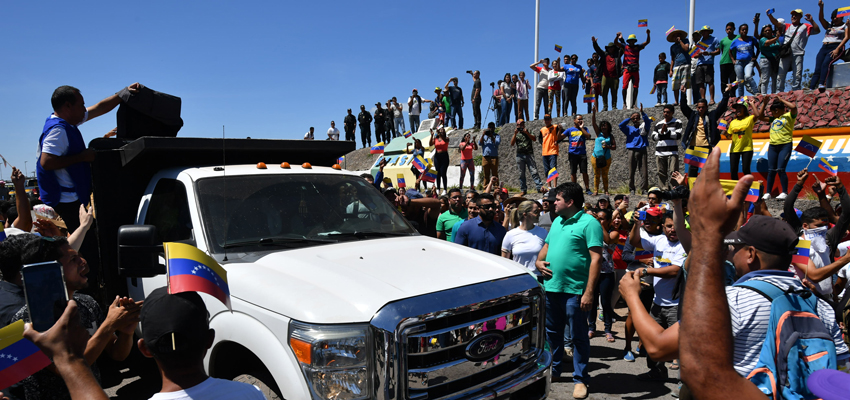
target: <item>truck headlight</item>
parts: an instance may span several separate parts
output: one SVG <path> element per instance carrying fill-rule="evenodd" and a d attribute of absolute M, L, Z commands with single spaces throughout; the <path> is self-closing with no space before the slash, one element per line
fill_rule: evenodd
<path fill-rule="evenodd" d="M 292 321 L 290 324 L 289 343 L 301 366 L 314 398 L 326 400 L 349 400 L 364 399 L 369 396 L 370 388 L 368 332 L 368 325 L 315 325 Z"/>

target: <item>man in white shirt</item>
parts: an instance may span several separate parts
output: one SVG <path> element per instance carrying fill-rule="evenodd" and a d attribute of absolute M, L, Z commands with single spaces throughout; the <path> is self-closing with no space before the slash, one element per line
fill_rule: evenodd
<path fill-rule="evenodd" d="M 80 131 L 77 127 L 88 120 L 96 118 L 114 109 L 122 101 L 116 93 L 90 107 L 86 107 L 83 97 L 78 89 L 70 86 L 61 86 L 53 92 L 51 100 L 54 112 L 47 118 L 39 143 L 36 171 L 39 184 L 39 191 L 42 201 L 52 207 L 63 217 L 71 234 L 79 225 L 79 204 L 88 205 L 91 191 L 91 176 L 89 164 L 95 157 L 95 150 L 88 149 Z M 130 93 L 136 94 L 143 87 L 138 82 L 128 86 Z"/>
<path fill-rule="evenodd" d="M 802 9 L 796 9 L 791 12 L 791 23 L 782 23 L 777 20 L 772 13 L 768 15 L 776 30 L 777 35 L 784 34 L 784 43 L 790 43 L 791 55 L 781 58 L 779 63 L 778 78 L 778 92 L 784 92 L 787 73 L 792 72 L 791 90 L 800 90 L 802 86 L 803 61 L 805 53 L 805 49 L 809 36 L 820 34 L 820 29 L 811 14 L 805 14 L 805 19 L 810 23 L 802 23 L 803 13 Z"/>
<path fill-rule="evenodd" d="M 230 399 L 247 399 L 264 400 L 264 396 L 258 388 L 250 384 L 208 377 L 204 369 L 203 360 L 214 339 L 215 331 L 209 328 L 208 311 L 198 292 L 187 292 L 168 295 L 166 288 L 162 287 L 154 290 L 146 299 L 140 315 L 142 337 L 138 342 L 138 348 L 144 356 L 155 360 L 161 373 L 162 379 L 161 391 L 151 397 L 151 400 Z"/>
<path fill-rule="evenodd" d="M 327 132 L 328 136 L 328 140 L 339 140 L 340 131 L 335 127 L 335 122 L 331 120 L 331 125 Z"/>
<path fill-rule="evenodd" d="M 393 112 L 394 124 L 395 135 L 396 137 L 403 134 L 405 131 L 405 123 L 404 125 L 402 106 L 398 102 L 396 97 L 393 97 L 391 103 L 391 108 Z"/>
<path fill-rule="evenodd" d="M 314 140 L 314 127 L 310 127 L 308 132 L 304 134 L 304 140 Z"/>
<path fill-rule="evenodd" d="M 424 100 L 419 96 L 416 88 L 414 88 L 411 95 L 408 99 L 408 108 L 409 120 L 411 127 L 411 132 L 415 133 L 418 131 L 420 123 L 420 116 L 423 102 L 430 102 L 430 100 Z"/>

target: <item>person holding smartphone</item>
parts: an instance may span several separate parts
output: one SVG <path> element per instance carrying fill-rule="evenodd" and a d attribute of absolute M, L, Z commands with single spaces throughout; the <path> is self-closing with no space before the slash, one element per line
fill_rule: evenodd
<path fill-rule="evenodd" d="M 133 345 L 133 332 L 138 321 L 142 302 L 135 302 L 130 298 L 115 297 L 105 316 L 98 303 L 93 298 L 77 291 L 87 288 L 89 283 L 86 276 L 89 270 L 86 260 L 71 247 L 65 238 L 42 237 L 27 244 L 22 253 L 22 265 L 54 261 L 61 263 L 68 298 L 75 300 L 79 308 L 79 320 L 90 336 L 85 349 L 84 357 L 95 376 L 99 378 L 99 371 L 94 363 L 104 353 L 114 360 L 121 361 L 128 356 Z M 27 399 L 57 399 L 70 398 L 67 387 L 60 376 L 46 369 L 38 372 L 22 381 Z M 23 319 L 29 323 L 28 307 L 24 305 L 12 318 L 11 322 Z"/>

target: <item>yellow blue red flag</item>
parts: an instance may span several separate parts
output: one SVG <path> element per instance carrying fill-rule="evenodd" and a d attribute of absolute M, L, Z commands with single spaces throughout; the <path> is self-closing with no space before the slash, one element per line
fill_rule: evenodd
<path fill-rule="evenodd" d="M 809 260 L 810 256 L 810 251 L 811 241 L 805 240 L 800 239 L 796 247 L 796 253 L 792 257 L 792 262 L 794 263 L 807 264 Z"/>
<path fill-rule="evenodd" d="M 833 165 L 829 164 L 827 160 L 823 158 L 820 158 L 819 167 L 830 175 L 832 176 L 836 176 L 838 171 L 838 167 Z"/>
<path fill-rule="evenodd" d="M 809 135 L 805 135 L 795 149 L 798 152 L 808 156 L 814 158 L 819 150 L 823 142 L 813 138 Z"/>
<path fill-rule="evenodd" d="M 0 330 L 0 386 L 5 388 L 19 382 L 51 364 L 51 360 L 36 346 L 31 342 L 23 337 L 24 325 L 24 320 L 18 320 Z"/>
<path fill-rule="evenodd" d="M 206 293 L 215 297 L 231 309 L 230 294 L 226 270 L 222 267 L 212 258 L 197 248 L 188 244 L 167 241 L 164 245 L 166 259 L 168 282 L 168 293 L 172 294 L 193 291 Z"/>
<path fill-rule="evenodd" d="M 405 174 L 397 174 L 397 186 L 400 188 L 405 188 L 406 186 L 404 175 Z"/>
<path fill-rule="evenodd" d="M 642 19 L 638 21 L 638 27 L 647 27 L 648 25 L 648 20 L 646 19 Z"/>
<path fill-rule="evenodd" d="M 558 172 L 556 168 L 552 168 L 548 173 L 547 182 L 549 182 L 559 176 Z"/>
<path fill-rule="evenodd" d="M 562 46 L 556 44 L 555 47 L 555 51 L 559 52 L 559 54 L 562 50 Z"/>
<path fill-rule="evenodd" d="M 384 142 L 381 142 L 371 147 L 370 152 L 372 154 L 379 154 L 383 153 L 385 145 Z"/>

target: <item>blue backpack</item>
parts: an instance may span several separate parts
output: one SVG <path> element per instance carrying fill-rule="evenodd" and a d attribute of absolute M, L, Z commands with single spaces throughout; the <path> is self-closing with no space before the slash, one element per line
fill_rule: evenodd
<path fill-rule="evenodd" d="M 750 280 L 733 286 L 747 288 L 761 294 L 771 302 L 771 310 L 766 337 L 755 368 L 747 378 L 773 399 L 816 399 L 806 385 L 807 378 L 815 371 L 823 369 L 837 369 L 836 352 L 833 337 L 817 314 L 817 298 L 810 290 L 789 288 L 787 292 L 768 282 L 759 280 Z"/>

